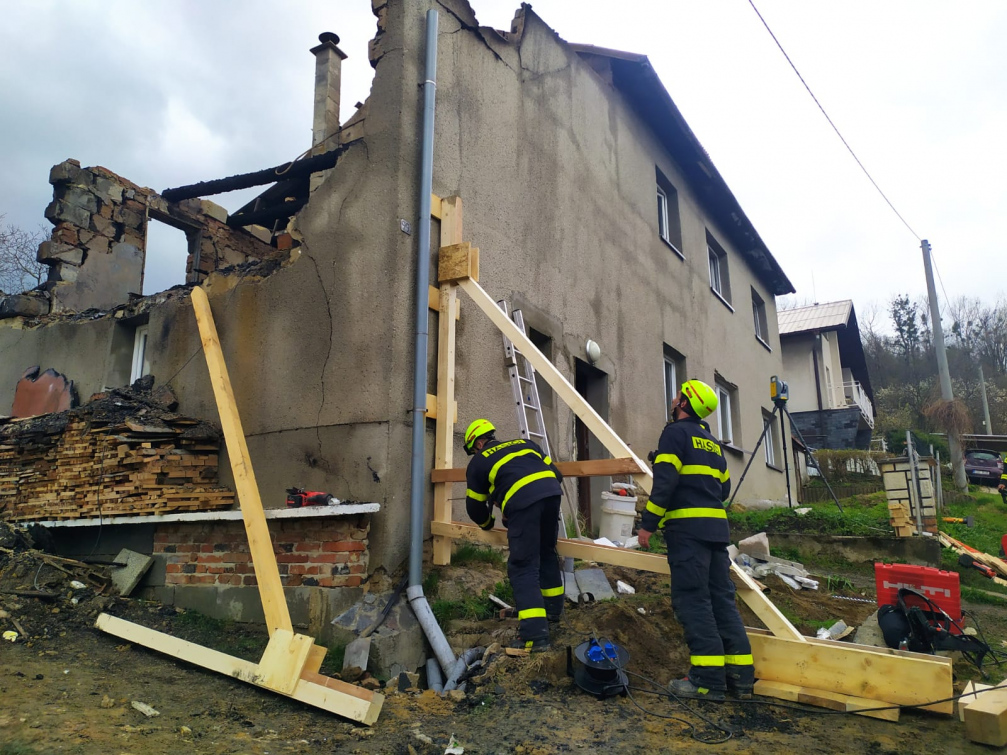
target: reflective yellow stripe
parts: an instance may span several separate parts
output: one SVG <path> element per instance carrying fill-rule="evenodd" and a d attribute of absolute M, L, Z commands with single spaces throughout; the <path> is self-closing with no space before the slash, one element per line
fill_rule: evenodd
<path fill-rule="evenodd" d="M 724 659 L 726 664 L 731 665 L 754 665 L 754 660 L 752 654 L 746 655 L 725 655 Z"/>
<path fill-rule="evenodd" d="M 726 482 L 729 478 L 729 473 L 727 469 L 722 472 L 712 467 L 703 465 L 686 465 L 679 468 L 680 475 L 704 475 L 711 476 L 722 482 Z"/>
<path fill-rule="evenodd" d="M 722 656 L 690 656 L 690 662 L 693 666 L 712 667 L 725 666 L 725 656 L 721 655 Z"/>
<path fill-rule="evenodd" d="M 547 465 L 551 465 L 552 463 L 551 457 L 547 456 L 544 459 L 544 463 Z"/>
<path fill-rule="evenodd" d="M 682 463 L 678 456 L 674 454 L 660 454 L 655 457 L 654 464 L 663 463 L 670 463 L 675 467 L 677 471 L 681 472 L 683 467 Z"/>
<path fill-rule="evenodd" d="M 665 515 L 666 509 L 658 506 L 651 501 L 649 499 L 646 505 L 646 511 L 660 517 Z"/>
<path fill-rule="evenodd" d="M 495 482 L 497 474 L 500 468 L 508 462 L 515 458 L 523 455 L 532 454 L 539 456 L 537 452 L 530 448 L 523 450 L 514 452 L 506 455 L 492 466 L 489 475 L 490 491 L 491 495 L 495 489 Z"/>
<path fill-rule="evenodd" d="M 565 591 L 563 585 L 558 587 L 550 588 L 545 588 L 541 589 L 541 593 L 543 597 L 554 597 L 564 595 Z"/>
<path fill-rule="evenodd" d="M 724 509 L 704 508 L 685 508 L 683 509 L 669 510 L 665 516 L 665 519 L 702 518 L 727 519 L 727 514 Z"/>
<path fill-rule="evenodd" d="M 518 613 L 519 620 L 538 618 L 546 618 L 546 613 L 545 608 L 531 608 L 527 609 L 521 610 Z"/>
<path fill-rule="evenodd" d="M 525 476 L 514 483 L 508 491 L 500 506 L 502 512 L 510 498 L 519 490 L 530 483 L 542 479 L 551 478 L 556 479 L 555 473 L 551 471 L 545 471 Z"/>
<path fill-rule="evenodd" d="M 484 529 L 493 521 L 493 517 L 492 513 L 491 513 L 487 520 L 478 526 L 483 529 Z"/>
<path fill-rule="evenodd" d="M 478 493 L 470 489 L 466 489 L 466 496 L 480 502 L 488 500 L 489 494 L 484 494 Z"/>

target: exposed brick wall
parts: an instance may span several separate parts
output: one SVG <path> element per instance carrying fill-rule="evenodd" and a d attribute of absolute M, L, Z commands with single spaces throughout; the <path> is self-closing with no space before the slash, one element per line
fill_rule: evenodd
<path fill-rule="evenodd" d="M 269 522 L 269 528 L 283 585 L 288 587 L 303 586 L 338 587 L 360 585 L 367 571 L 369 519 L 366 515 L 320 518 Z M 255 586 L 256 582 L 243 523 L 239 522 L 160 523 L 154 537 L 154 555 L 166 557 L 165 584 L 170 585 L 236 585 Z"/>

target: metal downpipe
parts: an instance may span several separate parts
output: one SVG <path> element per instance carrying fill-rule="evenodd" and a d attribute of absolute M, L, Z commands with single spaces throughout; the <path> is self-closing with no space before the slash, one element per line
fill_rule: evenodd
<path fill-rule="evenodd" d="M 429 280 L 431 221 L 431 211 L 438 18 L 438 11 L 431 9 L 426 13 L 426 38 L 419 192 L 420 197 L 416 281 L 416 327 L 410 491 L 410 545 L 407 598 L 445 674 L 449 673 L 456 659 L 431 610 L 422 588 L 422 567 L 425 489 L 427 484 L 425 464 L 425 417 L 427 386 Z"/>

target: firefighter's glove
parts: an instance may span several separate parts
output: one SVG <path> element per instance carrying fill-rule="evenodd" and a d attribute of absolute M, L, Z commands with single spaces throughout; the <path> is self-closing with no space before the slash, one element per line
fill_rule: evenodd
<path fill-rule="evenodd" d="M 647 460 L 653 467 L 657 454 L 657 450 L 650 452 L 647 456 Z"/>
<path fill-rule="evenodd" d="M 495 516 L 491 515 L 487 522 L 481 525 L 480 524 L 480 528 L 487 531 L 493 529 L 495 524 Z"/>

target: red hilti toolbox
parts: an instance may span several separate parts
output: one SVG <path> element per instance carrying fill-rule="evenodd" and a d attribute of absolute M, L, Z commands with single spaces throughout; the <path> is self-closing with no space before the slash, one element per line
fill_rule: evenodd
<path fill-rule="evenodd" d="M 878 606 L 897 604 L 897 591 L 902 588 L 910 588 L 924 595 L 956 621 L 961 621 L 962 617 L 959 574 L 934 568 L 904 564 L 889 564 L 875 563 L 875 574 Z"/>

